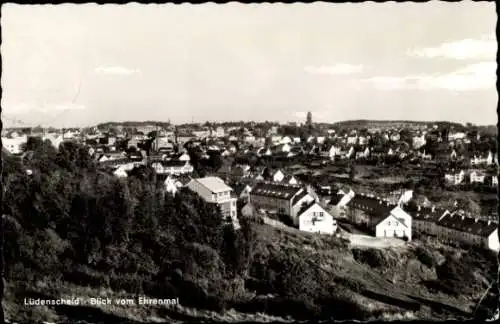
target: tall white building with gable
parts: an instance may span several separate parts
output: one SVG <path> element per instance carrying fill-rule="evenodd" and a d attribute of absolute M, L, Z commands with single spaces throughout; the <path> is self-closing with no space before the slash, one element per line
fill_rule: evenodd
<path fill-rule="evenodd" d="M 193 179 L 186 185 L 191 191 L 195 192 L 207 202 L 217 204 L 220 208 L 221 212 L 224 217 L 230 217 L 235 223 L 237 220 L 237 208 L 236 204 L 237 198 L 232 195 L 233 189 L 224 183 L 224 181 L 220 178 L 211 176 L 202 178 Z"/>

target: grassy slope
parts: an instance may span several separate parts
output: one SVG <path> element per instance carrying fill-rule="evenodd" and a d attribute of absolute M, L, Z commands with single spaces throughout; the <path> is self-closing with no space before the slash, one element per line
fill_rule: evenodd
<path fill-rule="evenodd" d="M 326 273 L 332 282 L 339 283 L 345 291 L 344 295 L 355 301 L 361 308 L 379 319 L 443 319 L 469 317 L 482 290 L 471 296 L 452 296 L 441 293 L 432 293 L 423 285 L 422 281 L 436 278 L 435 268 L 430 268 L 418 261 L 413 250 L 420 245 L 430 247 L 439 257 L 444 258 L 441 254 L 461 253 L 435 243 L 411 242 L 403 248 L 384 249 L 384 255 L 391 261 L 392 267 L 373 268 L 366 264 L 357 262 L 349 248 L 339 253 L 338 239 L 310 234 L 291 229 L 281 230 L 265 225 L 255 224 L 261 249 L 256 253 L 270 254 L 277 253 L 287 253 L 283 250 L 292 249 L 307 260 L 310 267 L 315 267 Z M 125 306 L 60 307 L 50 309 L 46 307 L 23 307 L 23 297 L 40 295 L 51 298 L 70 296 L 77 296 L 87 298 L 100 296 L 113 298 L 126 297 L 131 298 L 130 294 L 103 289 L 93 289 L 60 282 L 49 282 L 24 290 L 20 287 L 8 286 L 5 307 L 8 317 L 18 320 L 33 318 L 49 321 L 74 320 L 86 319 L 90 321 L 95 320 L 118 321 L 129 320 L 141 322 L 168 321 L 166 322 L 191 321 L 198 319 L 225 321 L 254 321 L 258 322 L 277 321 L 286 321 L 286 319 L 265 314 L 248 314 L 232 310 L 222 314 L 182 307 L 148 306 Z M 411 307 L 414 303 L 424 305 L 419 311 Z"/>
<path fill-rule="evenodd" d="M 323 262 L 314 263 L 328 273 L 333 282 L 337 279 L 360 284 L 372 293 L 377 293 L 384 296 L 390 296 L 403 301 L 415 301 L 414 296 L 422 305 L 428 305 L 418 312 L 408 312 L 419 318 L 449 318 L 450 315 L 458 317 L 467 315 L 475 305 L 471 298 L 477 299 L 481 292 L 473 296 L 452 296 L 439 293 L 431 293 L 423 285 L 422 280 L 436 279 L 435 270 L 424 265 L 418 261 L 413 252 L 416 247 L 425 244 L 415 242 L 409 243 L 405 249 L 384 249 L 387 258 L 392 258 L 395 262 L 395 266 L 387 269 L 374 269 L 367 265 L 357 262 L 349 252 L 342 254 L 339 259 L 338 253 L 328 250 L 327 240 L 303 233 L 288 231 L 282 231 L 262 225 L 259 231 L 262 240 L 266 240 L 271 244 L 282 249 L 286 247 L 296 247 L 311 255 L 318 254 Z M 380 303 L 380 296 L 368 293 L 359 293 L 355 291 L 354 294 L 360 305 L 380 314 L 396 311 L 402 314 L 409 313 L 402 308 L 395 307 L 390 303 Z M 440 312 L 436 312 L 441 308 L 449 308 Z M 446 250 L 446 246 L 440 248 Z M 439 248 L 435 244 L 434 248 Z"/>

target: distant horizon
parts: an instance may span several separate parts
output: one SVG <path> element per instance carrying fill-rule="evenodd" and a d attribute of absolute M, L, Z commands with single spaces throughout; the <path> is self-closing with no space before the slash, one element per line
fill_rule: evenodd
<path fill-rule="evenodd" d="M 4 121 L 4 129 L 11 129 L 34 128 L 40 127 L 45 129 L 49 128 L 60 129 L 85 128 L 96 127 L 97 125 L 117 123 L 118 124 L 131 123 L 153 125 L 157 123 L 163 124 L 168 123 L 168 120 L 163 121 L 159 120 L 158 121 L 146 120 L 123 120 L 119 121 L 105 121 L 93 124 L 82 126 L 68 126 L 60 127 L 52 125 L 12 126 L 6 126 Z M 324 121 L 313 121 L 313 124 L 334 124 L 350 122 L 371 122 L 376 123 L 380 122 L 395 123 L 399 122 L 402 123 L 453 123 L 465 126 L 468 122 L 465 123 L 447 120 L 416 120 L 394 119 L 370 119 L 361 118 L 357 119 L 349 119 L 330 122 Z M 195 124 L 200 125 L 205 123 L 218 124 L 226 123 L 235 124 L 243 122 L 244 123 L 255 123 L 259 124 L 267 122 L 272 123 L 277 123 L 281 125 L 300 123 L 304 123 L 305 120 L 301 122 L 289 120 L 291 121 L 255 120 L 232 120 L 210 121 L 205 120 L 203 121 L 194 121 L 175 123 L 171 121 L 170 125 L 180 125 Z M 470 123 L 474 126 L 479 127 L 498 127 L 497 124 L 482 124 Z"/>
<path fill-rule="evenodd" d="M 497 18 L 494 2 L 363 3 L 336 4 L 317 2 L 309 4 L 254 4 L 146 5 L 131 3 L 118 6 L 93 4 L 33 5 L 4 4 L 1 8 L 2 40 L 2 108 L 6 126 L 18 119 L 27 125 L 82 126 L 94 125 L 109 120 L 170 120 L 175 124 L 212 120 L 275 120 L 291 122 L 302 122 L 308 110 L 316 121 L 369 120 L 445 120 L 461 123 L 487 124 L 497 120 L 496 57 L 498 47 L 495 32 Z"/>

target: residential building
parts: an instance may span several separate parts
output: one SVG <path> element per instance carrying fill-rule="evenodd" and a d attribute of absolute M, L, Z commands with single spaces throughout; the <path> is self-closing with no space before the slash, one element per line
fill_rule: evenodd
<path fill-rule="evenodd" d="M 278 170 L 273 174 L 272 178 L 274 182 L 281 182 L 285 177 L 284 173 L 280 170 Z"/>
<path fill-rule="evenodd" d="M 499 249 L 498 224 L 489 220 L 487 221 L 476 218 L 462 216 L 452 213 L 450 213 L 442 217 L 436 224 L 441 227 L 440 236 L 441 239 L 448 242 L 459 242 L 479 246 L 496 251 L 500 250 Z"/>
<path fill-rule="evenodd" d="M 305 190 L 302 187 L 294 185 L 288 185 L 279 183 L 262 181 L 257 183 L 250 193 L 250 200 L 257 209 L 263 209 L 271 212 L 275 212 L 286 215 L 292 215 L 293 198 Z"/>
<path fill-rule="evenodd" d="M 410 215 L 404 211 L 401 207 L 390 204 L 386 201 L 379 199 L 372 195 L 368 195 L 360 194 L 353 197 L 346 205 L 348 218 L 355 223 L 363 226 L 370 230 L 377 237 L 397 237 L 411 239 L 412 235 L 412 220 Z"/>
<path fill-rule="evenodd" d="M 162 174 L 179 175 L 192 173 L 194 170 L 193 166 L 187 161 L 171 160 L 165 161 L 157 161 L 152 163 L 152 166 L 155 170 L 157 174 Z"/>
<path fill-rule="evenodd" d="M 470 183 L 484 183 L 485 181 L 486 176 L 484 172 L 477 170 L 472 170 L 469 175 L 470 175 Z"/>
<path fill-rule="evenodd" d="M 220 208 L 221 212 L 224 217 L 230 217 L 235 223 L 237 220 L 237 209 L 236 204 L 237 198 L 232 197 L 233 189 L 226 184 L 225 184 L 223 180 L 217 177 L 206 177 L 202 178 L 193 179 L 186 185 L 189 189 L 195 192 L 207 202 L 217 204 Z"/>
<path fill-rule="evenodd" d="M 2 138 L 2 144 L 5 149 L 11 154 L 16 155 L 22 154 L 23 152 L 23 146 L 27 143 L 27 139 L 26 135 L 21 137 L 11 138 Z"/>
<path fill-rule="evenodd" d="M 238 199 L 248 200 L 252 189 L 249 184 L 240 183 L 233 186 L 232 187 L 237 198 Z"/>
<path fill-rule="evenodd" d="M 169 175 L 164 182 L 165 192 L 167 192 L 173 195 L 174 197 L 178 190 L 179 190 L 177 186 L 176 187 L 175 179 L 173 178 Z"/>
<path fill-rule="evenodd" d="M 298 225 L 298 221 L 297 217 L 299 213 L 305 205 L 309 204 L 315 201 L 315 199 L 309 194 L 308 194 L 306 190 L 303 190 L 292 199 L 290 212 L 287 214 L 295 225 Z"/>
<path fill-rule="evenodd" d="M 498 185 L 498 175 L 492 175 L 491 178 L 491 183 L 492 187 L 497 187 Z"/>
<path fill-rule="evenodd" d="M 304 231 L 315 233 L 326 234 L 333 235 L 337 230 L 337 222 L 333 218 L 321 205 L 314 201 L 304 206 L 300 213 L 297 216 L 297 223 L 299 230 Z"/>
<path fill-rule="evenodd" d="M 434 206 L 430 207 L 418 206 L 410 206 L 406 205 L 402 208 L 411 215 L 413 220 L 412 223 L 413 227 L 413 231 L 416 233 L 428 235 L 433 236 L 440 236 L 440 229 L 437 224 L 437 223 L 441 218 L 450 213 L 448 210 L 444 209 L 437 208 Z"/>
<path fill-rule="evenodd" d="M 464 169 L 459 172 L 449 173 L 445 174 L 445 180 L 449 183 L 455 185 L 461 184 L 465 179 L 465 175 L 466 176 Z"/>

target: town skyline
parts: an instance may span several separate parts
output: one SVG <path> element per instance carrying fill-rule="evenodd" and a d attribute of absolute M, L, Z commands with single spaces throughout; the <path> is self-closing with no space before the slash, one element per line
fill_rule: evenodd
<path fill-rule="evenodd" d="M 2 43 L 3 75 L 2 118 L 6 127 L 19 126 L 13 122 L 18 120 L 29 126 L 65 127 L 90 126 L 111 121 L 171 120 L 174 124 L 249 120 L 256 121 L 304 122 L 307 111 L 312 112 L 314 122 L 331 123 L 348 120 L 384 120 L 445 121 L 483 125 L 496 124 L 497 93 L 496 88 L 496 38 L 494 34 L 496 19 L 494 4 L 465 2 L 459 4 L 439 2 L 420 4 L 393 4 L 334 5 L 322 3 L 285 5 L 179 5 L 151 6 L 132 4 L 118 7 L 93 5 L 23 6 L 10 4 L 2 6 Z"/>

